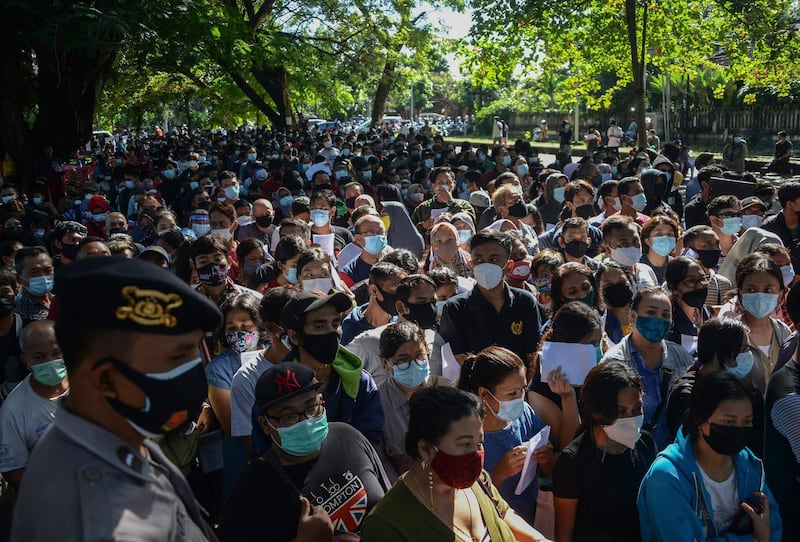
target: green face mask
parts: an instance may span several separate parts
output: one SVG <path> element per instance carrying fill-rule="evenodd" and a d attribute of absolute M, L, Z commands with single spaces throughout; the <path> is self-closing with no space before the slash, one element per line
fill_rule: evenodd
<path fill-rule="evenodd" d="M 57 359 L 37 364 L 31 366 L 34 378 L 43 385 L 52 386 L 59 384 L 67 375 L 67 370 L 63 359 Z"/>
<path fill-rule="evenodd" d="M 321 415 L 315 418 L 307 419 L 299 422 L 289 427 L 275 427 L 280 437 L 280 442 L 279 446 L 287 453 L 294 456 L 306 456 L 318 450 L 322 445 L 328 434 L 328 422 L 324 410 Z"/>
<path fill-rule="evenodd" d="M 594 308 L 595 292 L 593 287 L 586 296 L 582 298 L 575 299 L 575 301 L 581 301 L 588 305 L 589 307 Z"/>

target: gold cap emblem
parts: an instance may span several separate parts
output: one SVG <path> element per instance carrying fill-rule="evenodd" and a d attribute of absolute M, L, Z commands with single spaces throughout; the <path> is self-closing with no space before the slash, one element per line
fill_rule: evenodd
<path fill-rule="evenodd" d="M 155 290 L 141 289 L 135 286 L 125 286 L 121 292 L 122 296 L 128 300 L 129 306 L 121 306 L 116 309 L 115 315 L 118 320 L 129 319 L 138 324 L 145 326 L 153 326 L 162 325 L 168 328 L 174 327 L 177 323 L 177 318 L 169 312 L 183 305 L 183 301 L 179 295 L 174 293 L 168 294 Z"/>

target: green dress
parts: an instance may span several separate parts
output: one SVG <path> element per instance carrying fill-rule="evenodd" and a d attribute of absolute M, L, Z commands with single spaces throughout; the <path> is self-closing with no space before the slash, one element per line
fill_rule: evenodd
<path fill-rule="evenodd" d="M 443 522 L 414 496 L 402 477 L 373 509 L 362 525 L 361 542 L 405 541 L 410 542 L 462 542 L 462 538 Z M 471 488 L 477 498 L 485 525 L 488 529 L 489 539 L 493 542 L 516 542 L 512 532 L 501 516 L 505 515 L 509 507 L 492 484 L 488 474 L 484 471 L 481 476 L 482 483 L 476 482 Z M 491 491 L 491 499 L 484 487 Z"/>

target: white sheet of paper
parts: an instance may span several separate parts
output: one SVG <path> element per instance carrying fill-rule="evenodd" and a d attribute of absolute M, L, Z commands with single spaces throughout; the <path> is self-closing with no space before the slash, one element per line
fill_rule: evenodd
<path fill-rule="evenodd" d="M 334 248 L 334 239 L 335 237 L 333 233 L 328 234 L 312 234 L 312 242 L 318 245 L 333 259 L 335 259 Z"/>
<path fill-rule="evenodd" d="M 693 354 L 697 351 L 698 341 L 698 336 L 692 335 L 681 334 L 681 345 L 689 354 Z"/>
<path fill-rule="evenodd" d="M 530 484 L 534 479 L 537 473 L 538 465 L 533 459 L 533 454 L 535 452 L 548 444 L 551 430 L 550 426 L 545 426 L 542 430 L 531 438 L 528 442 L 527 453 L 519 481 L 515 489 L 515 495 L 520 495 Z"/>
<path fill-rule="evenodd" d="M 433 220 L 438 216 L 448 211 L 448 207 L 444 207 L 446 208 L 431 208 L 431 220 Z"/>
<path fill-rule="evenodd" d="M 339 254 L 337 265 L 338 269 L 341 270 L 354 259 L 361 255 L 361 247 L 360 247 L 354 243 L 349 243 L 344 247 L 343 247 Z"/>
<path fill-rule="evenodd" d="M 544 342 L 540 356 L 541 376 L 541 381 L 546 382 L 548 373 L 561 366 L 562 372 L 573 386 L 582 385 L 588 372 L 597 364 L 597 354 L 594 346 L 590 344 L 584 344 L 549 342 Z"/>
<path fill-rule="evenodd" d="M 460 366 L 455 358 L 450 345 L 449 342 L 443 345 L 441 349 L 442 371 L 442 376 L 453 382 L 457 382 L 460 375 Z"/>

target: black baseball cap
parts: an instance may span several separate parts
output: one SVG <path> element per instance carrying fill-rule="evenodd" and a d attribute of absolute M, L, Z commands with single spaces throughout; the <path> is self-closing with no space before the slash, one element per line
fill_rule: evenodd
<path fill-rule="evenodd" d="M 350 297 L 346 294 L 342 292 L 335 292 L 329 295 L 318 295 L 311 292 L 301 291 L 287 303 L 282 312 L 281 318 L 284 329 L 290 329 L 297 330 L 302 328 L 305 314 L 320 308 L 328 304 L 332 304 L 339 313 L 343 313 L 352 309 L 353 303 Z"/>
<path fill-rule="evenodd" d="M 261 414 L 272 405 L 296 396 L 319 388 L 321 384 L 316 378 L 313 369 L 300 363 L 288 362 L 282 362 L 267 369 L 258 380 L 255 389 L 255 401 L 258 413 Z"/>

